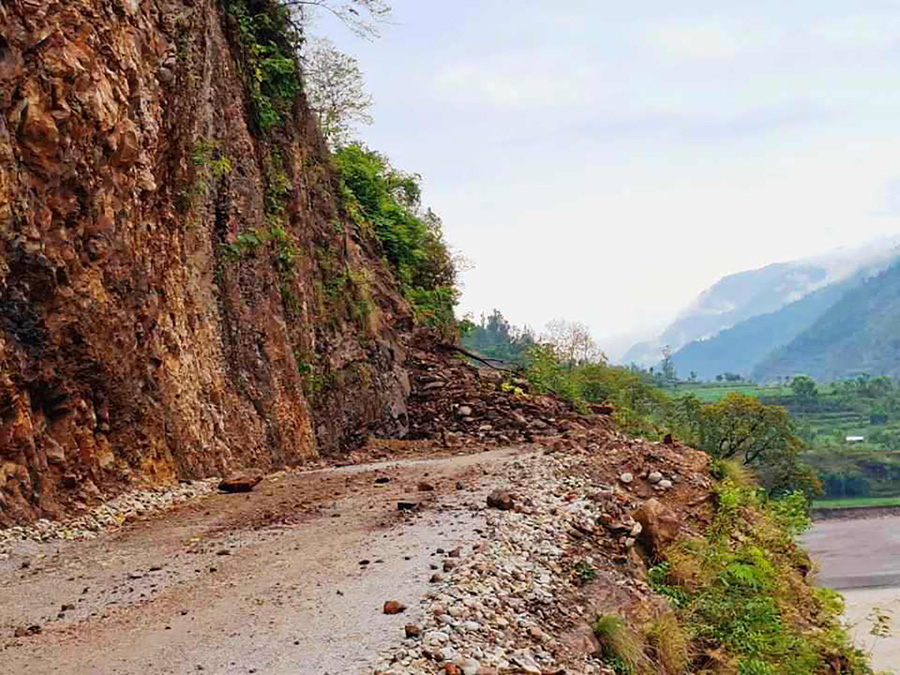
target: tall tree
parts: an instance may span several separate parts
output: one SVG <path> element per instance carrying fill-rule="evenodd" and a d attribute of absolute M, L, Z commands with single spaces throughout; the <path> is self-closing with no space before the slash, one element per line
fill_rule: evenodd
<path fill-rule="evenodd" d="M 368 39 L 379 37 L 379 25 L 388 21 L 390 17 L 391 7 L 383 0 L 282 0 L 283 4 L 291 9 L 299 19 L 302 26 L 308 26 L 318 13 L 327 13 L 338 19 L 358 36 Z"/>
<path fill-rule="evenodd" d="M 558 319 L 548 323 L 541 337 L 542 342 L 552 345 L 559 360 L 571 369 L 576 365 L 583 364 L 606 362 L 606 356 L 593 339 L 589 327 L 582 323 Z"/>
<path fill-rule="evenodd" d="M 327 39 L 318 38 L 311 41 L 303 51 L 301 60 L 305 77 L 306 89 L 310 105 L 330 146 L 334 149 L 347 145 L 351 139 L 357 124 L 371 124 L 373 120 L 369 112 L 373 104 L 373 98 L 366 92 L 364 79 L 357 60 L 351 56 L 341 52 Z"/>

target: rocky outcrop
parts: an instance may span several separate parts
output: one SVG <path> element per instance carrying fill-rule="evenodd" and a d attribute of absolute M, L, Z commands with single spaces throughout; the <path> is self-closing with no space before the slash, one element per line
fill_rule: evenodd
<path fill-rule="evenodd" d="M 302 99 L 282 126 L 266 135 L 254 128 L 234 31 L 216 0 L 10 0 L 0 5 L 0 525 L 81 509 L 128 486 L 226 474 L 240 467 L 272 468 L 341 449 L 373 426 L 404 431 L 408 382 L 401 367 L 404 355 L 394 327 L 409 326 L 409 311 L 371 247 L 341 215 L 327 153 Z M 282 186 L 283 227 L 275 237 L 266 213 L 273 179 Z M 359 280 L 356 297 L 335 297 L 335 277 L 350 274 Z"/>

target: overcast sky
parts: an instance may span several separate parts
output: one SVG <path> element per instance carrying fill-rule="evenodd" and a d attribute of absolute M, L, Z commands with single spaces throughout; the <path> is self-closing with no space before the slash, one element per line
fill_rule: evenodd
<path fill-rule="evenodd" d="M 900 227 L 900 1 L 850 0 L 707 1 L 509 0 L 393 0 L 393 24 L 383 28 L 381 39 L 368 44 L 326 20 L 317 29 L 359 59 L 375 101 L 375 124 L 359 134 L 371 147 L 387 154 L 398 168 L 422 174 L 425 202 L 443 217 L 447 239 L 476 265 L 464 278 L 463 313 L 500 309 L 515 323 L 540 327 L 552 318 L 580 319 L 591 326 L 602 345 L 615 354 L 622 347 L 620 336 L 663 323 L 723 275 L 861 242 Z"/>

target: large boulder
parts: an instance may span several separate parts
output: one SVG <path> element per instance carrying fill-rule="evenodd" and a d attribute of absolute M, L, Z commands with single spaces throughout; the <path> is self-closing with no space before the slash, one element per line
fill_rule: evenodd
<path fill-rule="evenodd" d="M 262 472 L 236 472 L 220 482 L 218 489 L 225 492 L 232 493 L 237 493 L 250 492 L 258 484 L 262 481 L 263 477 Z"/>
<path fill-rule="evenodd" d="M 652 556 L 659 556 L 664 549 L 676 540 L 681 528 L 681 521 L 676 513 L 656 499 L 651 498 L 632 514 L 633 519 L 642 526 L 638 538 L 647 548 Z"/>
<path fill-rule="evenodd" d="M 504 511 L 513 509 L 514 504 L 514 498 L 512 494 L 505 490 L 499 489 L 495 489 L 487 498 L 487 504 L 489 507 Z"/>

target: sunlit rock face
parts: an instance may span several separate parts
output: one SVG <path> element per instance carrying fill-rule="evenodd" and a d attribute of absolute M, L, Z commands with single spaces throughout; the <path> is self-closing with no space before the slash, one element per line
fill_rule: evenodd
<path fill-rule="evenodd" d="M 73 511 L 127 487 L 221 474 L 242 466 L 266 468 L 300 462 L 321 452 L 339 452 L 373 429 L 404 433 L 406 384 L 398 331 L 410 325 L 409 310 L 376 256 L 342 221 L 326 150 L 302 100 L 281 127 L 265 134 L 254 129 L 233 27 L 213 0 L 9 0 L 0 5 L 0 525 Z M 297 254 L 287 271 L 268 242 L 242 257 L 227 254 L 239 234 L 268 227 L 265 207 L 267 175 L 276 155 L 290 186 L 284 205 L 284 228 Z M 324 297 L 329 275 L 344 269 L 360 270 L 367 278 L 372 308 L 362 318 Z M 197 153 L 198 146 L 229 160 L 229 171 L 213 171 Z"/>

